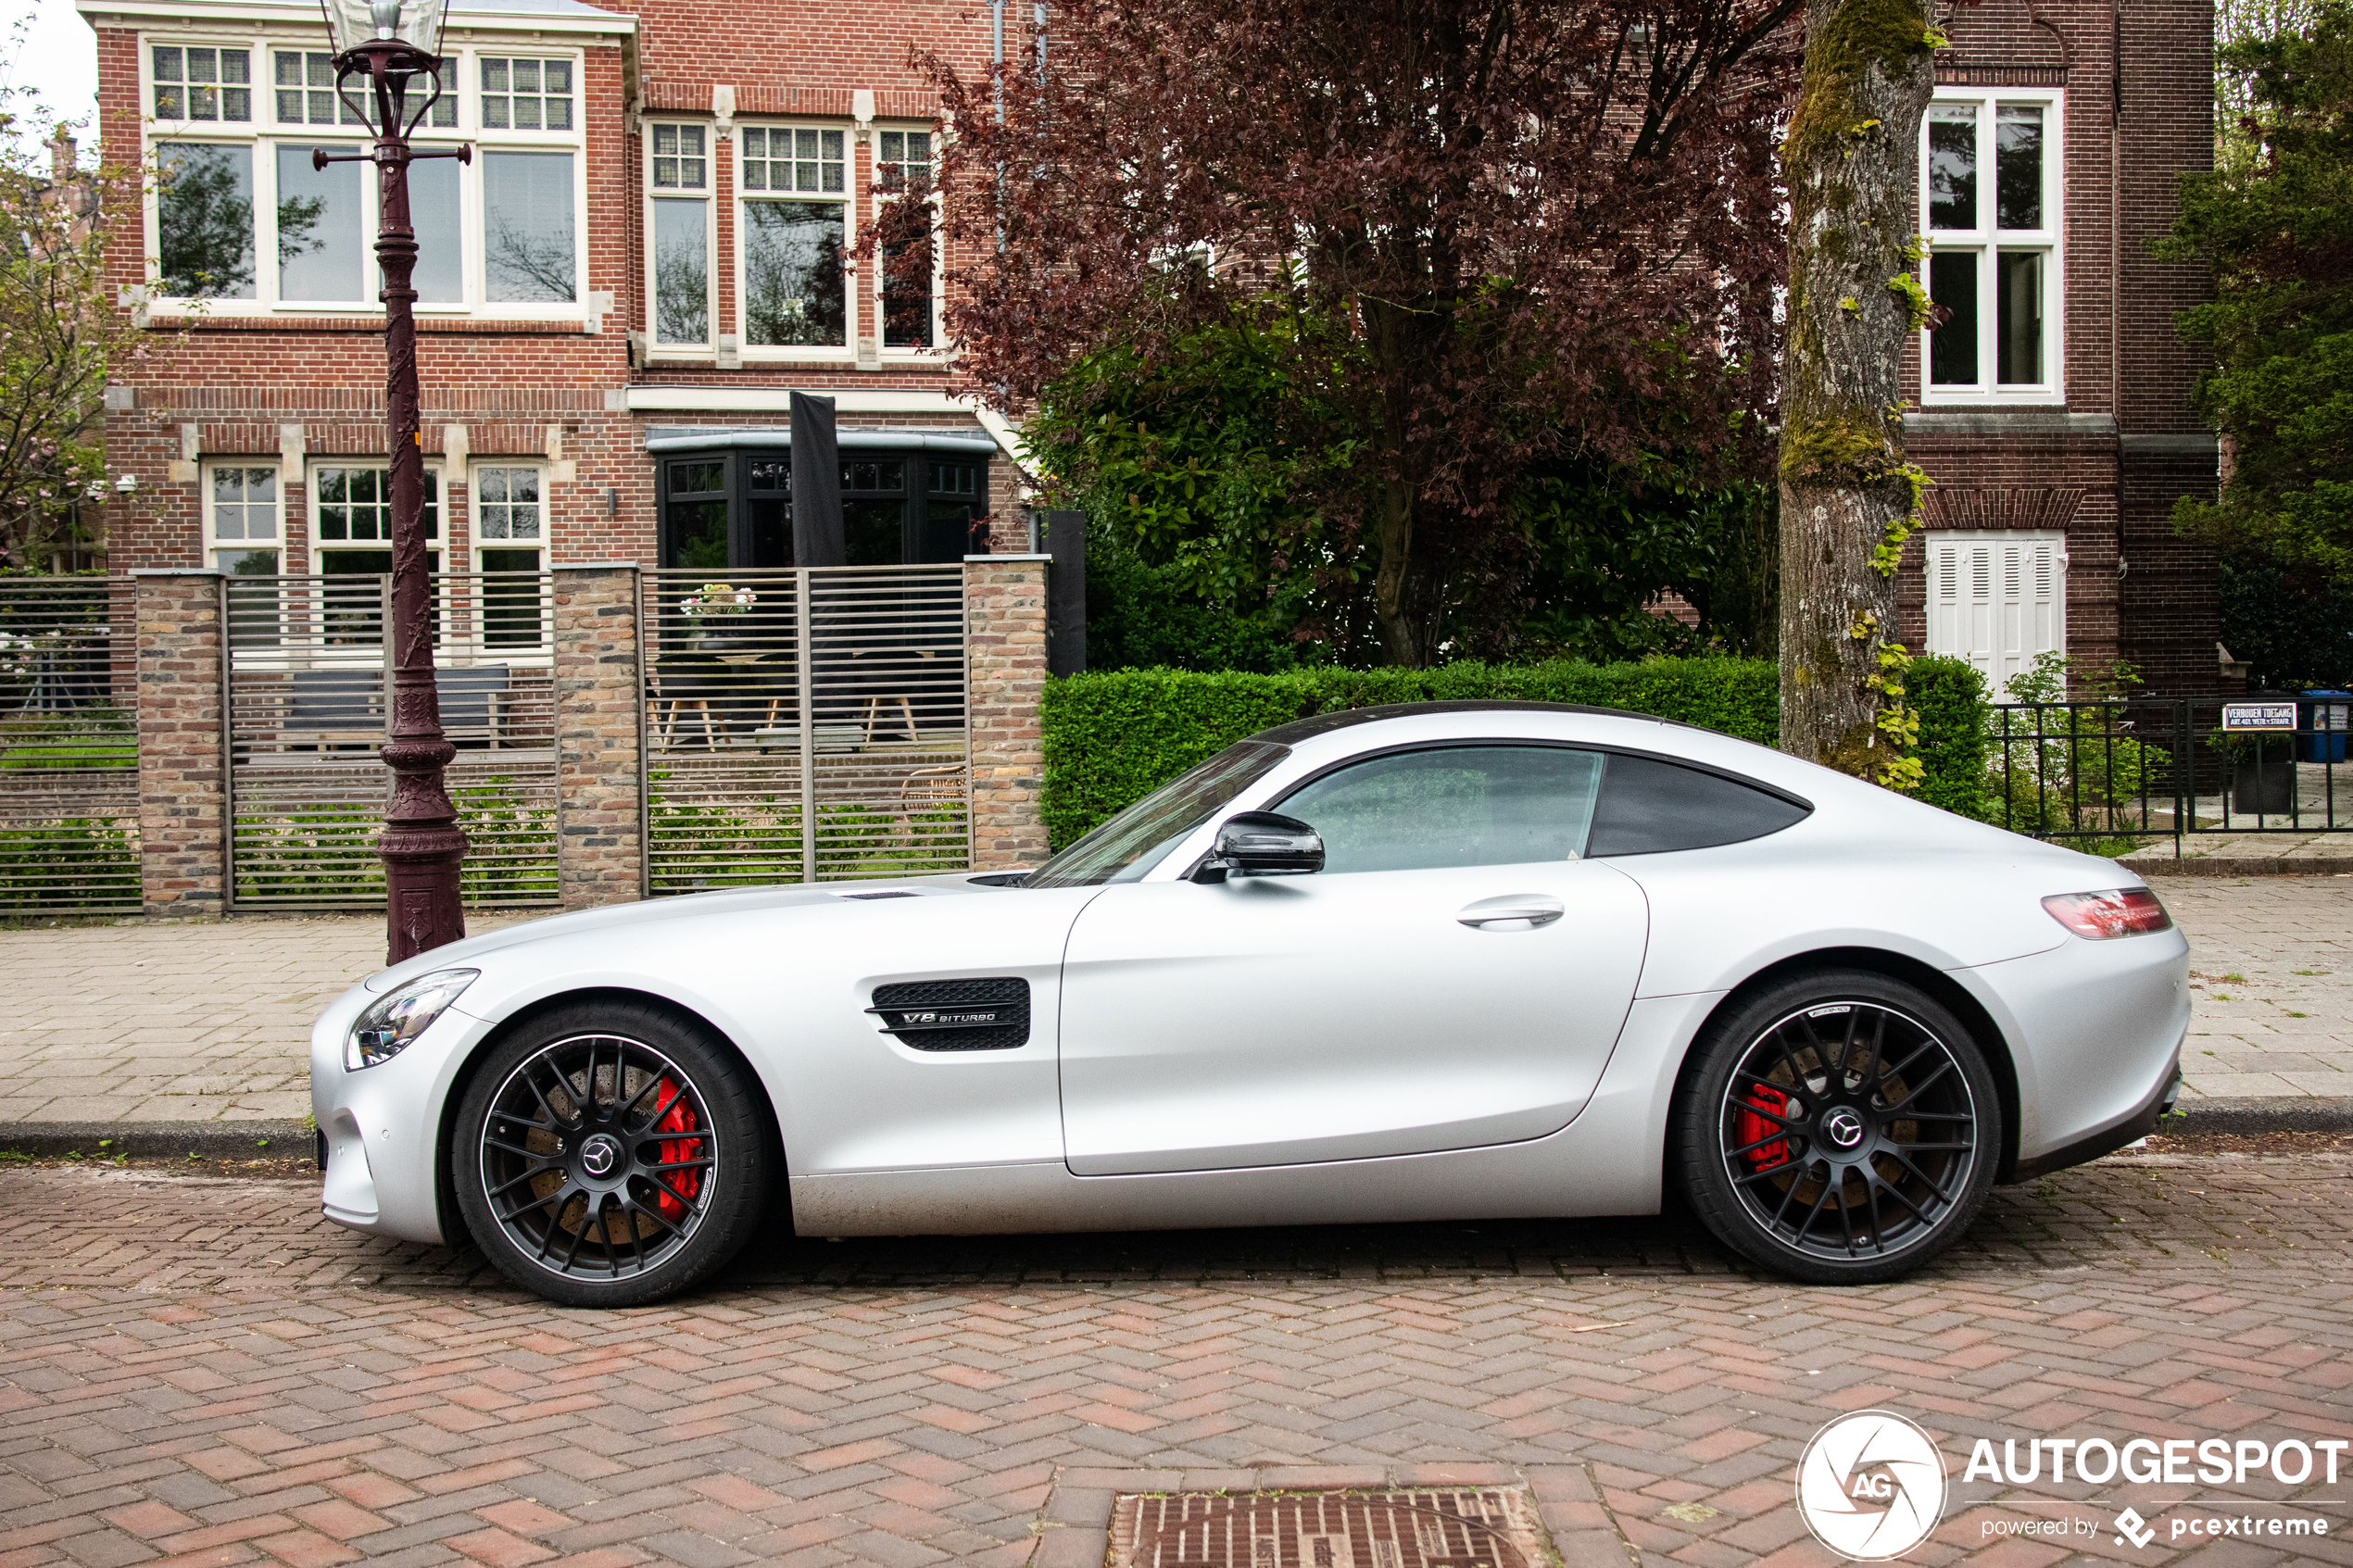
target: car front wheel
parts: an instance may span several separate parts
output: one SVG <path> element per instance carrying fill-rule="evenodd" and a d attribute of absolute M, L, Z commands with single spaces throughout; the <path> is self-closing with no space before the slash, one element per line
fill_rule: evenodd
<path fill-rule="evenodd" d="M 1872 1283 L 1906 1274 L 1958 1240 L 1985 1201 L 2002 1145 L 2001 1114 L 1993 1073 L 1967 1028 L 1944 1006 L 1914 986 L 1868 972 L 1843 970 L 1796 977 L 1770 986 L 1711 1022 L 1700 1039 L 1677 1111 L 1677 1141 L 1685 1192 L 1702 1220 L 1727 1246 L 1762 1265 L 1810 1283 Z"/>
<path fill-rule="evenodd" d="M 456 1195 L 473 1239 L 501 1272 L 521 1286 L 568 1307 L 619 1307 L 658 1301 L 692 1286 L 727 1262 L 758 1228 L 776 1171 L 760 1089 L 739 1060 L 699 1030 L 658 1009 L 626 1004 L 582 1004 L 544 1014 L 492 1047 L 462 1096 L 453 1146 Z"/>

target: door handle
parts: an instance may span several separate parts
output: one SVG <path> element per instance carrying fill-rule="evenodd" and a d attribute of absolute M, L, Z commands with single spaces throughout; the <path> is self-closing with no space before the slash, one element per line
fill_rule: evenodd
<path fill-rule="evenodd" d="M 1459 923 L 1475 928 L 1509 922 L 1524 922 L 1527 929 L 1541 927 L 1563 917 L 1566 908 L 1557 900 L 1530 894 L 1492 897 L 1474 902 L 1459 911 L 1456 917 Z"/>

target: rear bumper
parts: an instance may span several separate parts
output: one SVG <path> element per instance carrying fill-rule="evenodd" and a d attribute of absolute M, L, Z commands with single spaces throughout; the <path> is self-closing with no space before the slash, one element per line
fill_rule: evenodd
<path fill-rule="evenodd" d="M 2031 1160 L 2020 1160 L 2007 1179 L 2011 1183 L 2022 1183 L 2062 1169 L 2086 1163 L 2149 1135 L 2180 1097 L 2183 1082 L 2177 1056 L 2156 1090 L 2122 1121 L 2113 1126 L 2084 1136 Z"/>

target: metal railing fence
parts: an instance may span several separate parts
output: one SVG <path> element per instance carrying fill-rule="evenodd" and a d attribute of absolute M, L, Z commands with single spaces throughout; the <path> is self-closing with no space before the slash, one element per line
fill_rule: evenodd
<path fill-rule="evenodd" d="M 223 754 L 229 758 L 230 908 L 381 909 L 386 894 L 376 847 L 391 778 L 378 753 L 388 729 L 390 577 L 374 575 L 228 578 Z M 546 906 L 557 902 L 557 782 L 550 577 L 545 572 L 434 575 L 435 666 L 443 727 L 459 750 L 446 775 L 469 846 L 460 893 L 470 906 Z"/>
<path fill-rule="evenodd" d="M 972 856 L 963 570 L 954 565 L 646 572 L 640 580 L 646 771 L 642 799 L 647 892 L 653 896 L 729 887 L 926 873 L 967 869 Z"/>
<path fill-rule="evenodd" d="M 1996 704 L 1989 732 L 1988 800 L 1995 824 L 2032 836 L 2091 847 L 2123 839 L 2249 834 L 2309 834 L 2353 831 L 2353 788 L 2348 788 L 2345 731 L 2334 728 L 2326 707 L 2300 703 L 2297 730 L 2258 734 L 2225 734 L 2221 721 L 2224 698 L 2214 698 Z"/>
<path fill-rule="evenodd" d="M 130 579 L 120 576 L 0 577 L 0 915 L 136 913 L 141 906 L 138 757 L 132 661 L 135 644 Z"/>

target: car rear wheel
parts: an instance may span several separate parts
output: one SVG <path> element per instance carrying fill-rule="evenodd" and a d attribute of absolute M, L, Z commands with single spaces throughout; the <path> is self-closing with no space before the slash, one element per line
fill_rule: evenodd
<path fill-rule="evenodd" d="M 461 1101 L 452 1148 L 457 1197 L 472 1238 L 501 1272 L 521 1286 L 568 1307 L 619 1307 L 657 1301 L 687 1288 L 727 1262 L 758 1228 L 777 1168 L 760 1090 L 737 1058 L 701 1031 L 658 1009 L 624 1004 L 582 1004 L 547 1013 L 496 1045 L 472 1076 Z"/>
<path fill-rule="evenodd" d="M 1681 1181 L 1693 1210 L 1724 1244 L 1762 1265 L 1811 1283 L 1872 1283 L 1906 1274 L 1958 1240 L 1985 1201 L 2002 1145 L 2001 1115 L 1993 1074 L 1973 1037 L 1951 1011 L 1916 987 L 1868 971 L 1838 971 L 1794 977 L 1769 987 L 1713 1022 L 1699 1041 L 1675 1118 Z"/>

